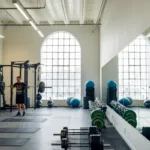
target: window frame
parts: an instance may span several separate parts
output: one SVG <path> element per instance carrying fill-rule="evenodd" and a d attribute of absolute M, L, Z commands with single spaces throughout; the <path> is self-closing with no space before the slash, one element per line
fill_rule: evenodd
<path fill-rule="evenodd" d="M 119 99 L 125 97 L 130 96 L 134 99 L 139 100 L 144 100 L 148 98 L 150 98 L 150 93 L 148 89 L 150 86 L 150 85 L 148 82 L 148 73 L 150 73 L 150 57 L 148 59 L 148 56 L 150 56 L 150 45 L 149 41 L 143 36 L 141 35 L 138 37 L 127 46 L 119 53 L 118 58 L 118 69 L 119 89 Z M 144 42 L 145 44 L 145 45 L 143 44 Z"/>
<path fill-rule="evenodd" d="M 71 34 L 67 32 L 63 31 L 59 31 L 51 34 L 45 39 L 42 45 L 41 50 L 41 64 L 44 64 L 44 66 L 41 66 L 41 80 L 43 80 L 46 84 L 46 86 L 50 86 L 48 81 L 52 81 L 51 82 L 53 88 L 51 89 L 45 90 L 45 93 L 41 94 L 43 95 L 43 99 L 48 100 L 50 96 L 52 99 L 59 100 L 64 100 L 69 97 L 74 97 L 81 98 L 81 47 L 77 39 Z M 59 38 L 60 33 L 64 37 L 60 38 Z M 47 78 L 47 74 L 52 75 L 48 77 Z M 63 91 L 68 88 L 69 91 Z M 59 45 L 59 43 L 63 43 L 63 45 Z M 63 97 L 62 97 L 58 95 L 63 95 Z M 55 58 L 53 57 L 55 54 Z M 55 41 L 54 43 L 52 42 Z M 69 42 L 71 41 L 72 43 Z M 74 46 L 73 44 L 74 41 Z M 66 83 L 69 82 L 68 84 Z M 56 95 L 58 96 L 53 96 Z"/>

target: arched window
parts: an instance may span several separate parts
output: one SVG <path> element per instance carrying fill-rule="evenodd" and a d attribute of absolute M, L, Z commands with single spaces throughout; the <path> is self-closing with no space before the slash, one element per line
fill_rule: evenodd
<path fill-rule="evenodd" d="M 120 52 L 118 56 L 119 62 L 119 98 L 130 96 L 134 99 L 137 100 L 143 100 L 147 98 L 150 98 L 150 44 L 146 38 L 141 35 L 132 42 Z"/>
<path fill-rule="evenodd" d="M 76 38 L 69 33 L 65 32 L 57 32 L 48 36 L 45 40 L 42 45 L 41 52 L 41 64 L 43 64 L 41 68 L 41 80 L 45 82 L 47 87 L 48 86 L 52 86 L 52 89 L 48 88 L 46 89 L 44 94 L 43 95 L 43 99 L 49 99 L 49 96 L 50 97 L 55 100 L 63 100 L 70 96 L 73 97 L 81 98 L 81 48 L 79 43 Z"/>

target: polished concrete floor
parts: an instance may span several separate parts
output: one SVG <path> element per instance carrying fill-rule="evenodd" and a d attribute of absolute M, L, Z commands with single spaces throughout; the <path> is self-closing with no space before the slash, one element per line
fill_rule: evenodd
<path fill-rule="evenodd" d="M 54 138 L 53 133 L 59 133 L 61 129 L 65 126 L 69 126 L 67 127 L 72 128 L 88 127 L 91 125 L 90 114 L 88 110 L 84 110 L 81 108 L 74 109 L 70 108 L 50 108 L 52 109 L 45 108 L 41 108 L 36 110 L 32 109 L 28 109 L 27 111 L 27 115 L 24 117 L 19 117 L 22 118 L 32 119 L 39 118 L 43 118 L 48 119 L 44 122 L 0 122 L 0 128 L 41 128 L 35 133 L 30 134 L 28 133 L 0 133 L 0 138 L 30 138 L 30 140 L 25 144 L 21 147 L 10 147 L 6 146 L 4 147 L 0 146 L 0 150 L 50 150 L 61 150 L 60 146 L 54 146 L 56 147 L 51 146 L 52 141 L 53 142 L 58 142 L 60 141 L 60 137 L 55 136 Z M 11 113 L 8 111 L 3 111 L 1 112 L 0 113 L 0 121 L 1 121 L 8 118 L 19 118 L 13 116 L 16 114 L 16 110 Z M 122 146 L 123 150 L 130 150 L 124 142 Z M 113 137 L 116 131 L 113 131 L 113 135 L 109 135 L 109 139 Z M 117 145 L 118 142 L 119 141 L 115 139 L 116 145 Z M 115 150 L 120 150 L 115 146 Z M 76 150 L 80 150 L 80 148 L 76 148 Z M 120 140 L 120 137 L 116 136 L 119 138 Z M 89 149 L 85 148 L 85 150 Z"/>

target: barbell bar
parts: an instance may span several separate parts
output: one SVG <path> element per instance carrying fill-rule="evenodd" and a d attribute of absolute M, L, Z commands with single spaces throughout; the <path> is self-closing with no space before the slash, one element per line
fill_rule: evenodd
<path fill-rule="evenodd" d="M 26 87 L 25 85 L 25 88 L 36 87 L 38 88 L 38 92 L 43 93 L 44 93 L 46 87 L 47 88 L 53 88 L 50 86 L 45 86 L 45 84 L 42 80 L 39 84 L 40 85 L 34 86 L 28 86 Z M 0 82 L 0 90 L 2 93 L 5 89 L 5 87 L 13 88 L 13 85 L 7 86 L 6 87 L 5 82 Z"/>
<path fill-rule="evenodd" d="M 74 143 L 76 142 L 72 143 L 74 142 L 70 142 L 67 144 L 73 144 L 71 145 L 76 144 L 74 145 L 78 144 L 76 145 L 81 144 L 81 145 L 84 144 L 87 146 L 88 147 L 90 147 L 86 145 L 86 144 L 90 144 L 88 143 Z M 60 143 L 51 143 L 52 146 L 60 146 L 62 144 Z M 108 144 L 104 144 L 104 147 L 110 147 L 112 145 Z"/>
<path fill-rule="evenodd" d="M 90 135 L 88 133 L 84 132 L 71 132 L 70 134 L 70 132 L 66 135 Z M 54 133 L 53 136 L 61 136 L 61 134 L 59 133 Z"/>
<path fill-rule="evenodd" d="M 94 134 L 90 136 L 90 138 L 89 142 L 83 143 L 85 142 L 81 143 L 73 142 L 69 142 L 68 138 L 63 138 L 61 141 L 61 143 L 51 143 L 52 146 L 61 146 L 61 148 L 64 148 L 66 150 L 70 147 L 89 147 L 90 149 L 91 150 L 99 150 L 97 149 L 102 150 L 107 150 L 103 148 L 106 147 L 110 147 L 110 144 L 105 144 L 103 143 L 105 142 L 100 140 L 100 135 Z M 113 150 L 112 148 L 111 150 Z"/>

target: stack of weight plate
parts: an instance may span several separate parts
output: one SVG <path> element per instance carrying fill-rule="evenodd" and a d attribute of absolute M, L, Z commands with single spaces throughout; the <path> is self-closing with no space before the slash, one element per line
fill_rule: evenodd
<path fill-rule="evenodd" d="M 113 101 L 110 102 L 111 106 L 114 110 L 115 111 L 131 125 L 136 128 L 137 124 L 137 122 L 136 117 L 137 117 L 135 112 L 134 111 L 127 108 L 118 102 L 117 102 L 113 100 Z"/>
<path fill-rule="evenodd" d="M 89 109 L 89 103 L 87 102 L 92 101 L 96 100 L 95 99 L 95 88 L 93 87 L 86 87 L 85 90 L 85 97 L 83 97 L 83 109 Z"/>
<path fill-rule="evenodd" d="M 90 101 L 94 101 L 95 99 L 95 88 L 93 87 L 86 87 L 85 92 L 85 97 L 89 99 Z"/>
<path fill-rule="evenodd" d="M 104 125 L 105 114 L 101 108 L 100 104 L 96 101 L 95 102 L 89 101 L 89 109 L 91 113 L 91 115 L 92 125 L 96 126 L 100 129 L 101 129 L 105 126 Z"/>

